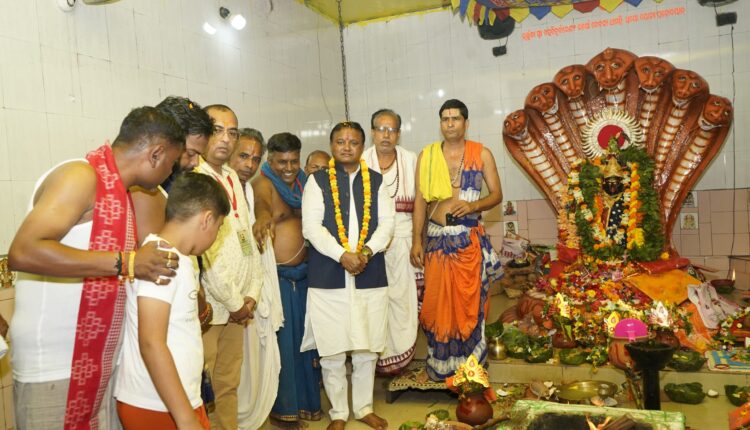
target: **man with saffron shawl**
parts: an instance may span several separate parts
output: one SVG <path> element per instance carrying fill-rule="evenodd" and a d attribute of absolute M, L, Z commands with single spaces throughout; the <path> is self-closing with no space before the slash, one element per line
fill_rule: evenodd
<path fill-rule="evenodd" d="M 278 133 L 268 140 L 268 161 L 261 166 L 261 175 L 252 182 L 255 195 L 255 211 L 257 220 L 252 228 L 258 243 L 265 244 L 268 234 L 274 237 L 273 246 L 281 295 L 284 323 L 277 333 L 277 338 L 281 360 L 281 371 L 279 377 L 278 394 L 270 415 L 272 424 L 285 428 L 296 429 L 308 426 L 301 420 L 320 420 L 322 416 L 320 401 L 320 374 L 317 365 L 318 356 L 315 350 L 300 352 L 306 314 L 308 281 L 307 250 L 302 232 L 301 207 L 302 194 L 307 178 L 300 168 L 300 158 L 301 142 L 298 137 L 290 133 Z"/>
<path fill-rule="evenodd" d="M 302 350 L 317 349 L 321 357 L 320 362 L 325 390 L 331 404 L 329 430 L 343 430 L 350 415 L 346 361 L 347 355 L 351 355 L 352 408 L 356 419 L 377 430 L 384 430 L 388 425 L 387 421 L 375 414 L 373 408 L 374 377 L 378 354 L 384 350 L 386 342 L 386 321 L 388 301 L 388 284 L 384 251 L 393 234 L 395 211 L 381 175 L 370 169 L 361 157 L 364 149 L 364 132 L 357 122 L 344 122 L 336 125 L 331 132 L 330 141 L 332 156 L 328 169 L 318 171 L 310 177 L 303 196 L 303 233 L 310 242 L 310 287 L 308 291 L 308 314 L 302 346 Z"/>
<path fill-rule="evenodd" d="M 136 278 L 165 285 L 174 274 L 178 258 L 175 253 L 159 250 L 156 241 L 137 249 L 134 211 L 128 189 L 136 185 L 149 189 L 154 188 L 167 178 L 183 150 L 184 134 L 179 125 L 169 116 L 152 107 L 143 107 L 132 110 L 123 121 L 118 135 L 111 146 L 107 143 L 81 159 L 62 162 L 38 179 L 29 205 L 30 211 L 19 229 L 9 250 L 9 267 L 20 272 L 16 287 L 16 300 L 11 332 L 16 429 L 107 429 L 118 424 L 110 391 L 108 387 L 116 362 L 125 307 L 125 282 Z"/>
<path fill-rule="evenodd" d="M 472 354 L 482 362 L 486 359 L 486 342 L 484 336 L 484 323 L 488 310 L 488 291 L 490 283 L 501 275 L 499 261 L 485 233 L 480 213 L 498 205 L 502 199 L 500 182 L 494 158 L 490 151 L 477 142 L 466 140 L 465 135 L 469 124 L 467 107 L 462 101 L 452 99 L 445 102 L 439 110 L 440 126 L 444 140 L 427 146 L 418 157 L 417 193 L 413 216 L 413 241 L 411 253 L 412 265 L 425 268 L 425 292 L 420 314 L 420 323 L 428 340 L 427 375 L 434 380 L 442 380 L 451 375 Z M 480 199 L 483 181 L 490 193 L 485 197 Z M 428 222 L 426 241 L 423 236 L 424 222 Z"/>

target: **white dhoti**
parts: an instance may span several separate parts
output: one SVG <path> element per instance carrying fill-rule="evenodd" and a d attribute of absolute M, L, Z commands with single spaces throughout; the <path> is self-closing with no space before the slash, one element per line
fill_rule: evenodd
<path fill-rule="evenodd" d="M 266 251 L 261 256 L 264 273 L 264 281 L 260 300 L 257 305 L 253 321 L 245 327 L 245 340 L 243 350 L 243 362 L 237 395 L 238 399 L 238 425 L 240 430 L 257 430 L 265 422 L 272 409 L 278 389 L 281 363 L 276 336 L 276 332 L 283 323 L 283 318 L 275 258 L 271 241 L 267 238 Z"/>
<path fill-rule="evenodd" d="M 387 334 L 385 347 L 377 363 L 377 372 L 385 374 L 398 374 L 414 357 L 418 326 L 418 313 L 417 288 L 414 268 L 410 262 L 411 237 L 394 237 L 385 255 L 387 275 L 389 283 L 388 294 Z"/>
<path fill-rule="evenodd" d="M 325 390 L 332 407 L 329 413 L 332 420 L 347 420 L 350 412 L 348 404 L 348 386 L 345 363 L 347 352 L 351 351 L 352 361 L 352 402 L 355 418 L 359 419 L 372 412 L 374 375 L 378 354 L 385 348 L 386 338 L 386 316 L 388 305 L 388 288 L 358 289 L 354 288 L 354 278 L 347 273 L 345 289 L 331 289 L 309 288 L 308 293 L 308 304 L 304 336 L 301 349 L 305 351 L 317 348 L 319 354 Z"/>
<path fill-rule="evenodd" d="M 382 374 L 396 375 L 407 366 L 414 356 L 418 325 L 418 308 L 416 274 L 414 267 L 410 264 L 410 253 L 412 241 L 412 213 L 415 196 L 415 176 L 417 155 L 396 145 L 396 158 L 385 173 L 381 171 L 376 148 L 373 146 L 364 151 L 363 156 L 369 166 L 383 175 L 383 182 L 396 210 L 394 218 L 394 236 L 385 254 L 387 276 L 389 285 L 388 291 L 389 304 L 387 317 L 388 325 L 385 348 L 377 363 L 377 371 Z"/>

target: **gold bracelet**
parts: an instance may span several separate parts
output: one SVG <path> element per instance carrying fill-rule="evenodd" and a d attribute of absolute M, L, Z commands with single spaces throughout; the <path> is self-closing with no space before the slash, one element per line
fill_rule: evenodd
<path fill-rule="evenodd" d="M 128 267 L 128 278 L 131 283 L 133 283 L 135 279 L 135 257 L 136 253 L 135 251 L 131 251 L 130 253 Z"/>

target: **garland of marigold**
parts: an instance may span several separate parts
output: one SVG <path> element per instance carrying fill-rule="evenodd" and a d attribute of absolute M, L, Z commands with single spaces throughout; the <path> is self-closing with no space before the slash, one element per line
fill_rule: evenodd
<path fill-rule="evenodd" d="M 630 199 L 628 203 L 627 238 L 626 248 L 630 251 L 637 246 L 642 246 L 644 242 L 643 229 L 638 226 L 642 220 L 642 215 L 638 213 L 641 203 L 638 197 L 640 186 L 640 177 L 638 171 L 639 166 L 637 162 L 633 162 L 628 164 L 631 170 L 630 181 Z"/>
<path fill-rule="evenodd" d="M 369 169 L 364 159 L 360 159 L 360 171 L 362 176 L 362 180 L 364 201 L 362 224 L 356 249 L 357 253 L 361 252 L 368 234 L 371 215 L 370 211 L 372 200 L 372 195 Z M 336 169 L 335 168 L 335 161 L 332 157 L 329 162 L 328 172 L 334 206 L 335 218 L 339 240 L 346 252 L 351 252 L 350 246 L 346 229 L 344 225 L 340 205 L 340 200 Z"/>
<path fill-rule="evenodd" d="M 581 248 L 587 254 L 602 260 L 614 260 L 622 258 L 627 250 L 629 259 L 637 261 L 654 261 L 660 256 L 664 243 L 659 204 L 652 184 L 654 165 L 653 160 L 641 149 L 632 146 L 618 152 L 618 159 L 629 167 L 630 174 L 625 181 L 630 183 L 623 194 L 626 206 L 615 240 L 608 237 L 602 220 L 603 204 L 600 196 L 602 179 L 600 170 L 601 160 L 587 161 L 573 167 L 568 177 L 568 192 L 575 206 L 575 222 L 581 241 Z M 626 247 L 620 247 L 618 238 L 627 231 Z"/>

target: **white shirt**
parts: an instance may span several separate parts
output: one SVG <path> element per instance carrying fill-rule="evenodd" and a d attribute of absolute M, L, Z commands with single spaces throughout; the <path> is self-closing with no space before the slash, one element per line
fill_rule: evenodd
<path fill-rule="evenodd" d="M 207 291 L 207 300 L 213 307 L 213 318 L 211 324 L 219 325 L 228 323 L 229 311 L 237 311 L 244 305 L 244 296 L 253 298 L 257 303 L 260 299 L 263 275 L 259 251 L 253 236 L 248 205 L 243 200 L 244 191 L 236 172 L 226 165 L 222 166 L 222 175 L 217 174 L 202 158 L 196 171 L 210 176 L 219 182 L 227 193 L 232 209 L 225 219 L 212 246 L 203 254 L 204 272 L 203 284 Z M 242 232 L 248 243 L 249 256 L 244 255 L 239 237 Z"/>
<path fill-rule="evenodd" d="M 199 407 L 202 403 L 200 387 L 203 364 L 203 347 L 197 305 L 197 298 L 199 285 L 191 258 L 172 248 L 179 258 L 176 275 L 168 285 L 158 285 L 150 281 L 138 280 L 133 284 L 127 283 L 127 293 L 125 326 L 121 357 L 114 394 L 119 401 L 141 408 L 164 412 L 168 411 L 155 388 L 141 355 L 138 337 L 138 297 L 147 297 L 163 301 L 171 305 L 167 333 L 167 345 L 173 359 L 183 387 L 193 408 Z M 144 244 L 161 239 L 152 233 L 145 239 Z"/>
<path fill-rule="evenodd" d="M 400 146 L 396 146 L 397 157 L 393 164 L 387 172 L 383 173 L 380 168 L 377 153 L 375 146 L 371 146 L 364 151 L 362 156 L 366 161 L 371 169 L 383 175 L 383 183 L 388 192 L 389 197 L 393 200 L 394 206 L 400 202 L 403 204 L 414 204 L 415 196 L 415 179 L 417 159 L 417 155 L 411 151 L 407 150 Z M 395 212 L 395 218 L 394 237 L 411 239 L 412 235 L 412 212 Z"/>

